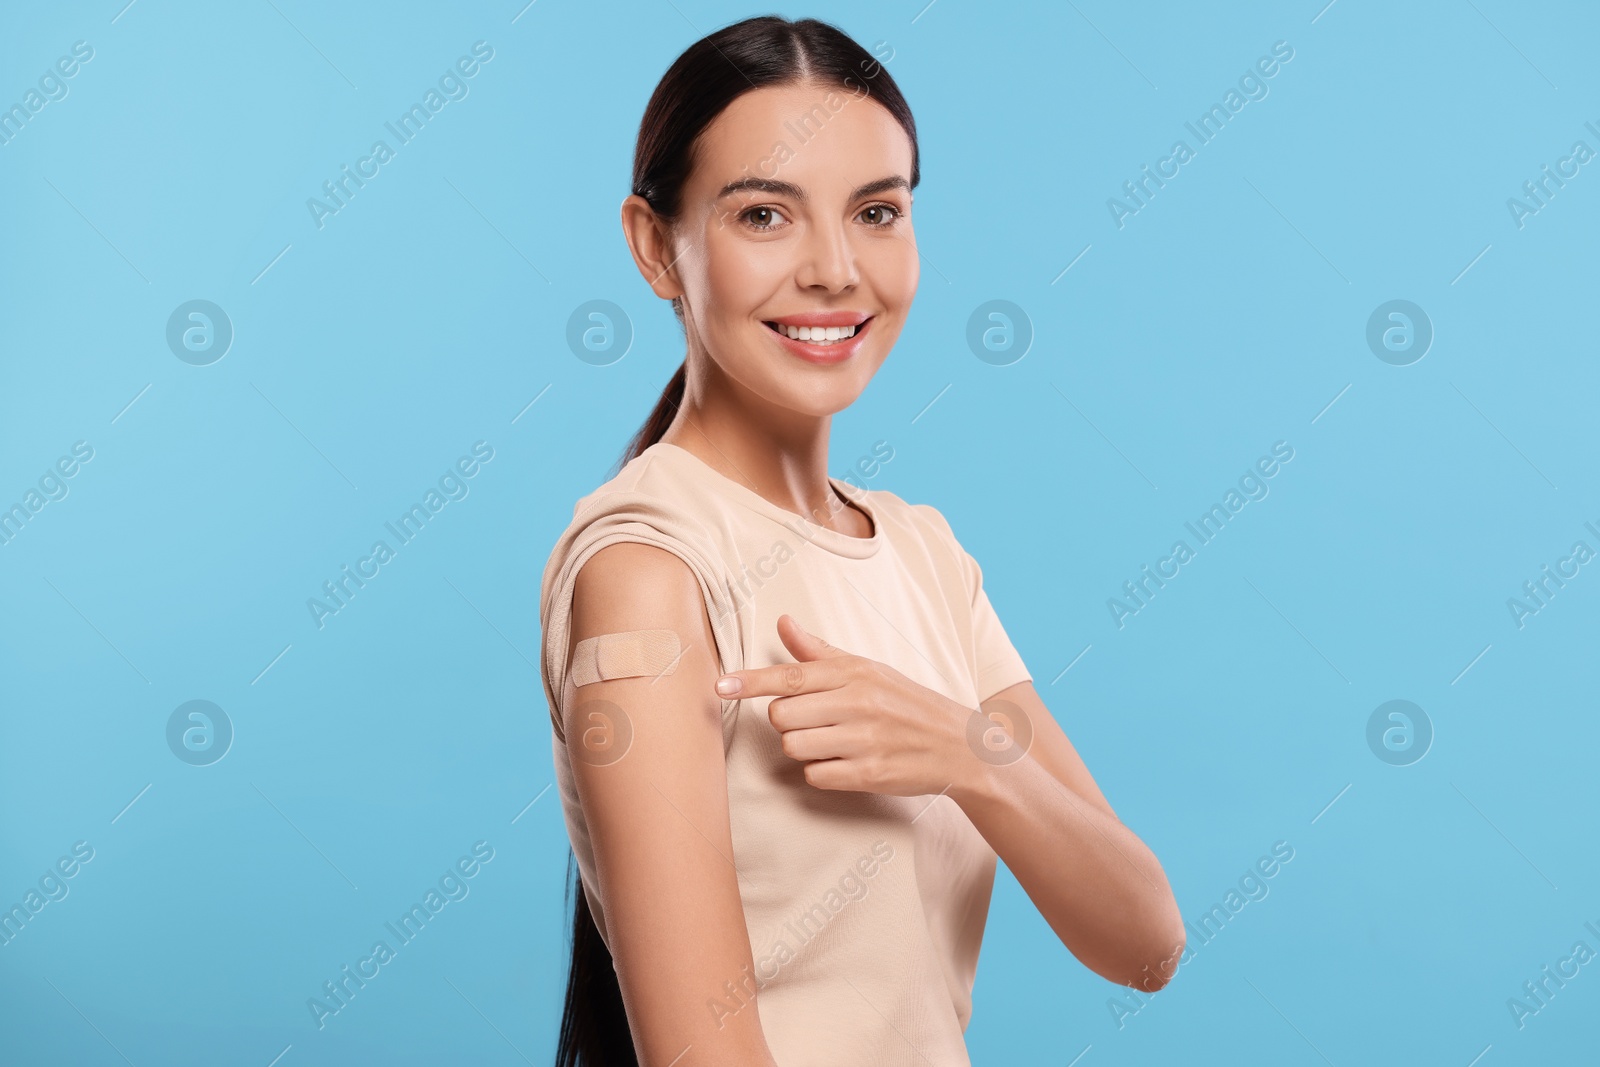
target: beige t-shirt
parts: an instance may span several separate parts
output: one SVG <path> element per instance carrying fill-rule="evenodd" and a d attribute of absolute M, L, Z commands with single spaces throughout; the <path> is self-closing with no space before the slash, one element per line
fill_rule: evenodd
<path fill-rule="evenodd" d="M 954 800 L 945 795 L 905 797 L 820 789 L 805 783 L 801 763 L 784 754 L 762 697 L 721 701 L 734 861 L 756 970 L 743 984 L 760 992 L 755 1003 L 769 1047 L 781 1067 L 859 1064 L 954 1067 L 970 1064 L 962 1036 L 971 1015 L 971 994 L 997 857 Z M 838 648 L 884 662 L 918 683 L 971 707 L 1030 676 L 983 591 L 980 570 L 936 508 L 830 478 L 837 491 L 872 517 L 873 536 L 859 539 L 812 523 L 717 471 L 688 450 L 660 441 L 579 502 L 544 571 L 541 597 L 542 673 L 551 714 L 554 765 L 569 833 L 597 926 L 608 945 L 602 899 L 557 703 L 564 686 L 573 585 L 580 567 L 595 551 L 617 541 L 638 541 L 670 550 L 685 560 L 699 579 L 724 672 L 794 661 L 775 629 L 782 613 Z M 750 997 L 735 986 L 704 1006 L 717 1019 L 751 1008 Z"/>

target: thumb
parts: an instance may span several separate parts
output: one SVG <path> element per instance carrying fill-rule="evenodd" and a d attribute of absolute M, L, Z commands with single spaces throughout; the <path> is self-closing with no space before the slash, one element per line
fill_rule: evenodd
<path fill-rule="evenodd" d="M 780 615 L 779 626 L 779 635 L 785 646 L 798 662 L 846 656 L 847 652 L 832 645 L 802 628 L 792 615 Z"/>

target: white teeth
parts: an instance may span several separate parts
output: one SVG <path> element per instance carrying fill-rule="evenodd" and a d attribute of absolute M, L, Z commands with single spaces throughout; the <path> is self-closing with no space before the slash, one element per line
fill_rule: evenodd
<path fill-rule="evenodd" d="M 857 331 L 857 326 L 833 327 L 798 327 L 772 323 L 781 332 L 792 339 L 825 345 L 853 337 Z"/>

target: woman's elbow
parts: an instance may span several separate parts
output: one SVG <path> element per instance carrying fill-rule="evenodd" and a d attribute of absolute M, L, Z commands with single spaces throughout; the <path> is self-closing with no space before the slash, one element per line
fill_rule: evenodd
<path fill-rule="evenodd" d="M 1166 924 L 1164 933 L 1161 938 L 1144 947 L 1137 960 L 1138 971 L 1132 980 L 1121 983 L 1151 994 L 1165 987 L 1175 975 L 1186 949 L 1186 931 L 1181 918 L 1174 912 L 1175 922 Z"/>
<path fill-rule="evenodd" d="M 1157 917 L 1142 925 L 1138 935 L 1125 941 L 1116 964 L 1098 972 L 1108 980 L 1147 993 L 1153 993 L 1165 987 L 1176 974 L 1187 945 L 1186 928 L 1174 902 Z"/>

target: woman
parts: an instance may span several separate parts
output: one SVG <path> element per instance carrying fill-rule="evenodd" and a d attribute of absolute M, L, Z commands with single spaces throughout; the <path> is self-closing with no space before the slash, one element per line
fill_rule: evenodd
<path fill-rule="evenodd" d="M 543 672 L 562 802 L 578 863 L 571 972 L 558 1058 L 560 1065 L 965 1064 L 972 982 L 998 853 L 1065 945 L 1087 966 L 1111 980 L 1155 991 L 1172 975 L 1185 935 L 1159 861 L 1118 819 L 1039 696 L 982 589 L 981 572 L 937 509 L 827 476 L 830 418 L 861 395 L 904 326 L 919 276 L 910 205 L 919 178 L 915 123 L 894 81 L 857 43 L 827 23 L 762 16 L 731 25 L 692 45 L 663 76 L 644 114 L 622 226 L 637 267 L 683 323 L 688 354 L 613 478 L 580 501 L 545 570 L 541 602 Z"/>

